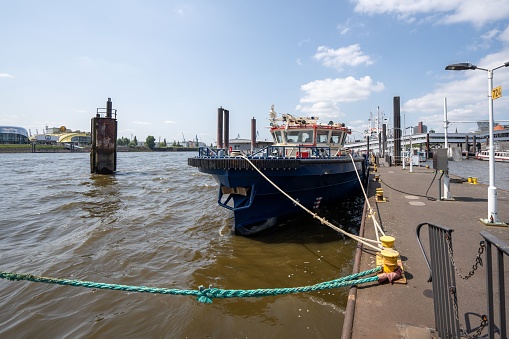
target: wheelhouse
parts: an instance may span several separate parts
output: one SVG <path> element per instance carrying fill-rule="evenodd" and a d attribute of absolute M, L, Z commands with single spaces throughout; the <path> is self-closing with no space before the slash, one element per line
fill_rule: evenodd
<path fill-rule="evenodd" d="M 275 144 L 280 145 L 296 145 L 329 146 L 339 145 L 343 146 L 346 140 L 347 135 L 351 133 L 349 129 L 343 127 L 337 128 L 329 127 L 326 125 L 315 125 L 309 129 L 307 125 L 286 128 L 282 127 L 271 128 L 271 133 Z"/>
<path fill-rule="evenodd" d="M 340 155 L 346 141 L 347 136 L 352 131 L 343 124 L 335 123 L 331 121 L 327 124 L 318 123 L 318 117 L 296 117 L 290 114 L 283 114 L 278 118 L 273 106 L 270 113 L 270 130 L 274 143 L 272 147 L 279 147 L 278 156 L 293 157 L 318 157 L 336 155 Z"/>

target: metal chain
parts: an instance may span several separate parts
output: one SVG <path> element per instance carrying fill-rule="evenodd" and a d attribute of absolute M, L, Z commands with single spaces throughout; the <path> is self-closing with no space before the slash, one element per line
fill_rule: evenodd
<path fill-rule="evenodd" d="M 463 276 L 459 271 L 455 263 L 452 250 L 452 243 L 451 239 L 450 234 L 446 234 L 446 239 L 448 246 L 448 250 L 450 261 L 456 272 L 462 279 L 466 280 L 473 276 L 475 272 L 479 266 L 483 266 L 481 255 L 483 254 L 485 247 L 485 241 L 480 241 L 480 246 L 478 250 L 478 255 L 477 255 L 475 264 L 472 266 L 472 270 L 469 272 L 467 276 Z M 467 332 L 464 330 L 462 325 L 459 319 L 459 314 L 457 302 L 456 289 L 453 285 L 449 290 L 453 303 L 454 310 L 456 319 L 458 321 L 461 333 L 468 338 L 472 338 L 475 339 L 479 337 L 487 324 L 487 316 L 482 314 L 481 318 L 481 322 L 474 336 L 469 336 Z"/>
<path fill-rule="evenodd" d="M 483 314 L 481 317 L 481 323 L 476 332 L 476 333 L 473 338 L 478 338 L 486 325 L 487 325 L 488 320 L 487 315 Z"/>
<path fill-rule="evenodd" d="M 487 323 L 487 316 L 483 314 L 482 316 L 481 314 L 481 322 L 478 328 L 473 336 L 468 335 L 468 333 L 464 330 L 462 325 L 459 319 L 459 314 L 457 302 L 456 289 L 453 285 L 449 290 L 453 304 L 455 315 L 456 320 L 458 321 L 461 334 L 467 337 L 468 338 L 477 339 L 481 334 L 484 328 L 486 327 Z"/>
<path fill-rule="evenodd" d="M 473 276 L 475 272 L 478 268 L 479 266 L 483 266 L 481 255 L 483 254 L 485 247 L 485 241 L 480 241 L 480 246 L 478 250 L 478 255 L 477 255 L 475 264 L 472 266 L 472 270 L 469 272 L 467 276 L 463 276 L 459 271 L 454 260 L 452 248 L 452 243 L 451 239 L 450 234 L 446 234 L 446 239 L 448 246 L 448 252 L 451 263 L 459 277 L 460 277 L 465 280 L 466 280 Z"/>

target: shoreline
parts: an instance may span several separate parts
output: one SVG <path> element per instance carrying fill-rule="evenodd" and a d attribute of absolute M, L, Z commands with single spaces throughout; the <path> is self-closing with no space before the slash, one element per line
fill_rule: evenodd
<path fill-rule="evenodd" d="M 90 153 L 90 148 L 81 149 L 77 149 L 71 150 L 63 148 L 41 148 L 37 149 L 33 152 L 31 147 L 0 147 L 0 154 L 3 153 L 7 154 L 9 153 L 74 153 Z M 197 152 L 199 148 L 174 148 L 158 149 L 138 148 L 122 147 L 118 147 L 116 152 Z"/>

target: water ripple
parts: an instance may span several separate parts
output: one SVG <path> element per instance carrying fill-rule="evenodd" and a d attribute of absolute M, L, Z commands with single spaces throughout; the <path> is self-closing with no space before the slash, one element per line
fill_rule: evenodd
<path fill-rule="evenodd" d="M 236 289 L 300 286 L 333 279 L 351 270 L 351 262 L 355 245 L 306 215 L 284 221 L 275 231 L 251 238 L 238 237 L 230 233 L 233 223 L 232 213 L 217 206 L 217 182 L 187 165 L 187 159 L 195 153 L 118 153 L 117 174 L 110 176 L 89 174 L 89 154 L 2 154 L 2 169 L 10 175 L 2 177 L 2 187 L 10 193 L 0 210 L 2 261 L 2 270 L 54 277 L 119 284 L 188 289 L 197 289 L 199 285 Z M 1 280 L 0 336 L 5 337 L 227 337 L 265 337 L 268 333 L 279 338 L 338 336 L 342 325 L 342 310 L 346 301 L 347 289 L 312 294 L 250 299 L 214 300 L 214 304 L 204 305 L 189 297 L 170 296 L 109 291 Z M 354 200 L 337 209 L 319 211 L 336 223 L 355 231 L 360 221 L 361 202 Z"/>

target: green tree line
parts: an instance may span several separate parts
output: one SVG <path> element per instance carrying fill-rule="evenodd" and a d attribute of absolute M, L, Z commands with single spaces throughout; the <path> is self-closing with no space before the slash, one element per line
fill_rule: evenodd
<path fill-rule="evenodd" d="M 117 139 L 117 145 L 122 146 L 136 147 L 138 144 L 137 138 L 135 135 L 132 141 L 129 138 L 123 137 Z M 155 137 L 150 135 L 146 138 L 145 143 L 146 147 L 150 148 L 151 149 L 155 148 Z M 158 147 L 163 148 L 168 147 L 168 144 L 165 138 L 163 141 L 159 143 Z M 174 140 L 170 147 L 183 147 L 180 143 L 180 142 Z"/>

